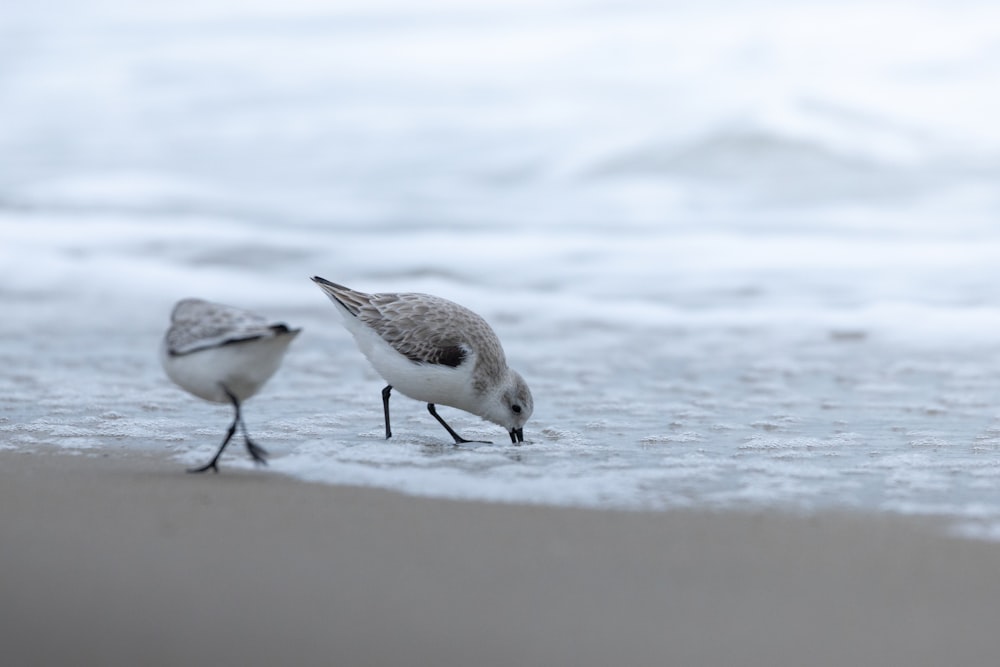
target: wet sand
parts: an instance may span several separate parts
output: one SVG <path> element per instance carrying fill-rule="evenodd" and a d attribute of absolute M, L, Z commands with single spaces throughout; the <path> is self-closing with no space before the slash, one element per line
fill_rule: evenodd
<path fill-rule="evenodd" d="M 222 475 L 187 475 L 176 462 L 147 454 L 127 454 L 112 447 L 97 455 L 0 451 L 0 651 L 5 665 L 265 665 L 592 666 L 653 665 L 705 666 L 994 665 L 1000 658 L 1000 545 L 948 538 L 940 525 L 916 520 L 825 514 L 802 518 L 773 513 L 623 512 L 459 502 L 409 497 L 381 490 L 307 484 L 266 471 L 223 470 Z"/>

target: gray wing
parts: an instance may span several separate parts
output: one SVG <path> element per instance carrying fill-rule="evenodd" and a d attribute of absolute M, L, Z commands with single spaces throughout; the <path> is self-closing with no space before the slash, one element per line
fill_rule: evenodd
<path fill-rule="evenodd" d="M 311 279 L 348 313 L 362 321 L 398 352 L 416 363 L 433 364 L 457 367 L 464 363 L 474 352 L 478 357 L 477 365 L 504 366 L 506 362 L 498 339 L 486 321 L 468 309 L 446 299 L 421 293 L 394 293 L 366 294 L 315 276 Z"/>
<path fill-rule="evenodd" d="M 375 331 L 399 353 L 417 363 L 434 364 L 456 367 L 465 362 L 474 351 L 478 352 L 482 349 L 484 341 L 495 340 L 495 335 L 485 320 L 462 306 L 442 298 L 424 294 L 374 294 L 358 312 L 358 317 Z"/>
<path fill-rule="evenodd" d="M 196 299 L 184 299 L 176 305 L 171 317 L 171 325 L 165 339 L 168 352 L 172 355 L 183 355 L 209 348 L 288 333 L 298 333 L 281 323 L 273 323 L 260 315 L 238 308 Z"/>

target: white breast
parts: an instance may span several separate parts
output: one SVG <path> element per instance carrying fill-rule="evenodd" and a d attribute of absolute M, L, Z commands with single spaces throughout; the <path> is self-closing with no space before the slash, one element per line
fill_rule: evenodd
<path fill-rule="evenodd" d="M 255 394 L 278 369 L 288 346 L 295 336 L 286 334 L 213 347 L 182 355 L 169 355 L 165 343 L 161 348 L 161 362 L 169 378 L 174 382 L 194 395 L 209 401 L 223 403 L 230 402 L 223 386 L 236 396 L 241 402 Z"/>
<path fill-rule="evenodd" d="M 396 390 L 409 397 L 419 401 L 449 406 L 475 413 L 475 404 L 471 370 L 476 364 L 476 354 L 470 350 L 462 365 L 456 367 L 434 364 L 418 364 L 399 353 L 371 329 L 355 318 L 345 318 L 345 324 L 354 336 L 359 347 L 382 378 Z"/>

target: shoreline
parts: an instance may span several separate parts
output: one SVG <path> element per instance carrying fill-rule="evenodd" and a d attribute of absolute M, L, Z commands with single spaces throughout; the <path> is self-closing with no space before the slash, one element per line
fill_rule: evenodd
<path fill-rule="evenodd" d="M 103 449 L 74 454 L 4 450 L 0 452 L 0 609 L 0 637 L 6 664 L 125 664 L 564 665 L 703 665 L 994 664 L 1000 652 L 994 621 L 1000 611 L 1000 546 L 949 536 L 932 520 L 831 513 L 797 516 L 776 512 L 628 511 L 503 504 L 414 497 L 380 489 L 307 483 L 274 472 L 225 469 L 218 475 L 190 475 L 166 455 Z"/>

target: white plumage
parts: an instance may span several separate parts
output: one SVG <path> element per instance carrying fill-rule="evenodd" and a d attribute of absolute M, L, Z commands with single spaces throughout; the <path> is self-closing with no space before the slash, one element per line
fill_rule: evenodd
<path fill-rule="evenodd" d="M 225 439 L 212 460 L 204 466 L 191 470 L 198 473 L 212 468 L 218 473 L 217 460 L 240 424 L 248 452 L 256 462 L 265 463 L 266 452 L 250 440 L 241 413 L 241 404 L 256 393 L 279 368 L 288 346 L 301 330 L 291 330 L 285 324 L 272 322 L 252 312 L 198 299 L 185 299 L 178 302 L 172 311 L 171 324 L 161 344 L 160 358 L 165 372 L 174 383 L 192 394 L 208 401 L 234 404 L 235 416 Z"/>
<path fill-rule="evenodd" d="M 387 439 L 391 436 L 388 402 L 391 390 L 395 389 L 407 396 L 427 403 L 430 412 L 458 443 L 465 442 L 436 412 L 435 404 L 451 406 L 477 415 L 507 429 L 513 443 L 523 442 L 523 427 L 533 412 L 533 398 L 527 385 L 519 374 L 508 367 L 501 343 L 493 330 L 483 318 L 461 305 L 433 295 L 410 293 L 366 294 L 314 276 L 314 281 L 338 308 L 345 326 L 353 335 L 360 349 L 389 385 L 382 391 Z"/>

